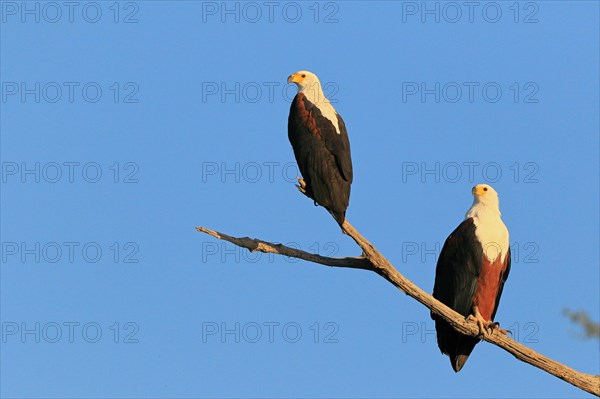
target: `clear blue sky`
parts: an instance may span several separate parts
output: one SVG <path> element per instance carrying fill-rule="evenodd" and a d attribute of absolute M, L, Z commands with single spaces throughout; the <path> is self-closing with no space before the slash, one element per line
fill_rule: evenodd
<path fill-rule="evenodd" d="M 428 311 L 373 273 L 329 268 L 283 258 L 249 254 L 194 231 L 197 224 L 235 235 L 258 237 L 333 256 L 359 256 L 358 249 L 326 212 L 295 191 L 292 179 L 297 174 L 287 134 L 287 118 L 294 89 L 286 84 L 287 75 L 303 68 L 317 73 L 349 130 L 355 175 L 347 218 L 405 275 L 430 293 L 434 283 L 435 252 L 464 216 L 472 201 L 470 190 L 475 183 L 489 183 L 497 189 L 513 246 L 513 266 L 496 319 L 521 342 L 582 372 L 600 374 L 599 342 L 578 339 L 579 329 L 562 316 L 562 308 L 584 310 L 599 320 L 599 4 L 593 1 L 483 2 L 471 9 L 463 3 L 412 2 L 237 3 L 174 1 L 46 3 L 2 1 L 1 48 L 1 317 L 2 326 L 0 395 L 12 398 L 245 397 L 537 397 L 586 397 L 590 396 L 486 343 L 477 346 L 462 372 L 455 374 L 437 347 Z"/>

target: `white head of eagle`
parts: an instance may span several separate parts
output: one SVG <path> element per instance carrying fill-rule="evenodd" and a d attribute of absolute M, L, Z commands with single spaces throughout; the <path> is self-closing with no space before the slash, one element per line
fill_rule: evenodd
<path fill-rule="evenodd" d="M 301 70 L 289 76 L 287 80 L 288 83 L 294 83 L 298 86 L 298 93 L 302 92 L 311 103 L 318 107 L 324 117 L 331 121 L 335 128 L 337 133 L 340 134 L 340 130 L 337 118 L 337 113 L 323 92 L 321 84 L 317 76 L 312 72 Z"/>
<path fill-rule="evenodd" d="M 489 207 L 490 210 L 494 210 L 500 213 L 499 206 L 499 200 L 498 193 L 490 186 L 486 184 L 478 184 L 472 188 L 472 193 L 474 198 L 473 207 L 478 204 L 481 204 L 481 206 Z"/>

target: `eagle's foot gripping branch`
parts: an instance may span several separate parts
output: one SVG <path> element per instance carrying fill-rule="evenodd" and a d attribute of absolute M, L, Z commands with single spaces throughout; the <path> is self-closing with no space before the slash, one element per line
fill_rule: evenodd
<path fill-rule="evenodd" d="M 512 332 L 500 328 L 500 323 L 496 322 L 485 320 L 480 313 L 478 308 L 475 305 L 473 308 L 475 314 L 470 314 L 467 318 L 468 321 L 473 321 L 477 323 L 479 330 L 479 337 L 485 336 L 485 335 L 493 333 L 495 330 L 502 334 L 505 335 L 510 332 L 512 336 Z"/>

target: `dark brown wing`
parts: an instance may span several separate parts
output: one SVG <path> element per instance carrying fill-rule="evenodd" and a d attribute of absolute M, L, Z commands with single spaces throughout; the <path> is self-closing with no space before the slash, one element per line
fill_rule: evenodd
<path fill-rule="evenodd" d="M 335 157 L 338 168 L 343 177 L 348 183 L 352 183 L 353 179 L 353 171 L 352 166 L 350 145 L 345 123 L 340 115 L 336 113 L 340 133 L 338 134 L 333 126 L 333 129 L 325 129 L 323 133 L 325 143 L 327 147 Z"/>
<path fill-rule="evenodd" d="M 345 213 L 349 203 L 350 187 L 352 180 L 352 170 L 351 157 L 348 137 L 343 120 L 340 126 L 340 135 L 335 131 L 335 127 L 327 118 L 323 117 L 319 109 L 306 99 L 303 93 L 298 93 L 291 105 L 288 123 L 288 137 L 293 148 L 297 163 L 307 186 L 307 195 L 317 203 L 330 211 L 338 223 L 342 224 L 345 218 Z"/>
<path fill-rule="evenodd" d="M 475 234 L 475 225 L 472 218 L 468 218 L 459 225 L 450 235 L 445 242 L 437 263 L 433 295 L 437 299 L 459 313 L 466 317 L 471 313 L 473 301 L 482 264 L 483 250 Z M 454 370 L 458 372 L 464 364 L 470 353 L 479 340 L 456 332 L 451 326 L 442 319 L 432 314 L 431 316 L 435 321 L 438 344 L 441 352 L 449 356 Z"/>

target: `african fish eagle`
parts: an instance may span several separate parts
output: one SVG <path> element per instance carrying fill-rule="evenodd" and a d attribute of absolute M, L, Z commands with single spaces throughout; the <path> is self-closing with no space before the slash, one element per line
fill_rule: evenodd
<path fill-rule="evenodd" d="M 509 274 L 511 261 L 508 230 L 501 219 L 498 194 L 490 185 L 480 184 L 472 188 L 474 201 L 464 220 L 450 235 L 445 242 L 437 263 L 433 296 L 440 301 L 469 319 L 477 322 L 481 335 L 497 328 L 500 332 L 507 333 L 492 321 L 496 313 L 505 282 Z M 448 355 L 452 366 L 455 372 L 460 371 L 479 339 L 456 332 L 447 322 L 432 313 L 431 317 L 435 320 L 438 345 L 442 353 Z"/>
<path fill-rule="evenodd" d="M 302 175 L 304 184 L 301 190 L 318 205 L 325 207 L 332 215 L 339 225 L 342 226 L 349 203 L 350 191 L 353 175 L 350 146 L 345 123 L 324 94 L 318 78 L 315 74 L 307 71 L 299 71 L 289 76 L 287 82 L 297 84 L 298 91 L 291 105 L 288 121 L 288 137 L 292 146 L 299 169 Z"/>

